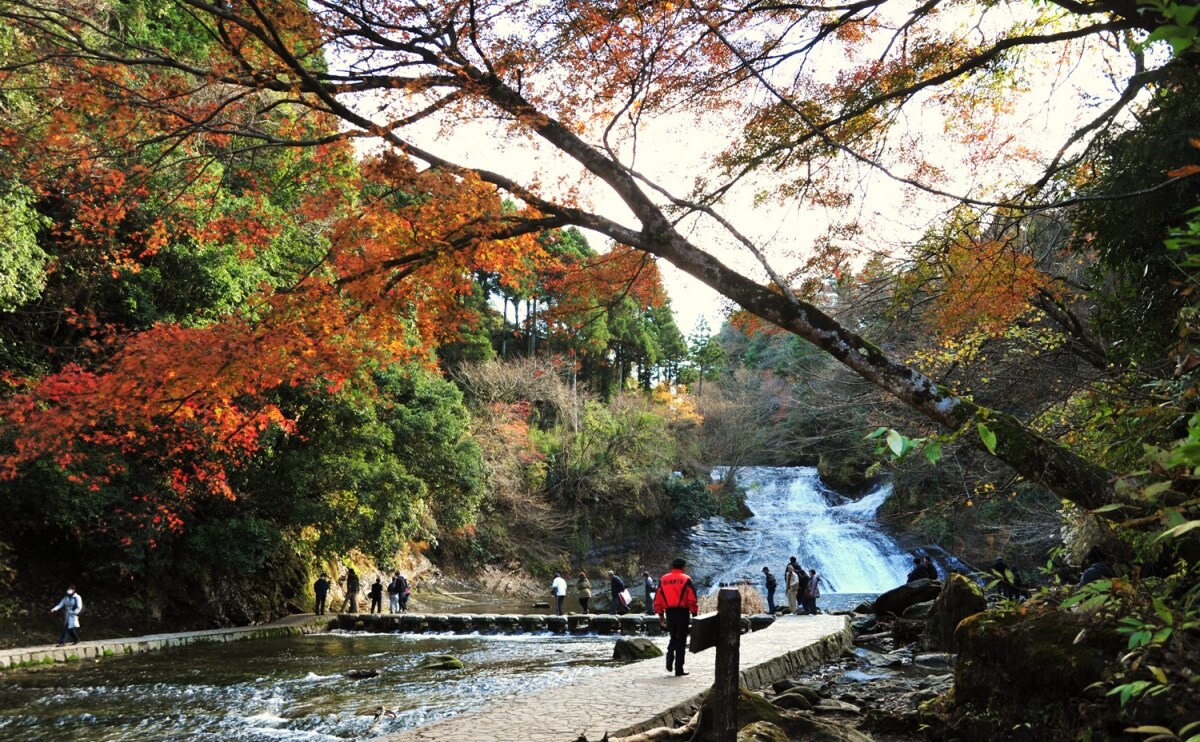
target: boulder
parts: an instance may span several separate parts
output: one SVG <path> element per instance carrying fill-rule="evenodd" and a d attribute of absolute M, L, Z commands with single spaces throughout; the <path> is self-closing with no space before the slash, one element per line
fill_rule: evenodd
<path fill-rule="evenodd" d="M 874 614 L 864 614 L 856 617 L 851 620 L 851 627 L 856 635 L 868 634 L 875 630 L 878 625 L 878 620 Z"/>
<path fill-rule="evenodd" d="M 915 620 L 923 620 L 928 618 L 932 611 L 935 603 L 933 600 L 922 602 L 911 605 L 904 609 L 902 616 L 904 619 Z"/>
<path fill-rule="evenodd" d="M 973 581 L 962 575 L 952 572 L 945 582 L 927 617 L 924 639 L 926 648 L 951 652 L 958 651 L 955 639 L 955 630 L 964 618 L 983 612 L 987 606 L 982 590 Z"/>
<path fill-rule="evenodd" d="M 774 697 L 772 701 L 777 707 L 785 709 L 794 710 L 807 711 L 812 709 L 814 704 L 804 693 L 793 691 L 788 691 Z"/>
<path fill-rule="evenodd" d="M 769 722 L 759 721 L 742 727 L 738 732 L 736 738 L 737 742 L 789 742 L 789 738 L 786 732 L 778 726 Z"/>
<path fill-rule="evenodd" d="M 462 661 L 456 657 L 449 655 L 432 655 L 422 659 L 417 665 L 417 669 L 432 670 L 444 670 L 463 669 L 464 665 Z"/>
<path fill-rule="evenodd" d="M 984 710 L 994 709 L 1011 713 L 1014 708 L 1029 716 L 1034 708 L 1065 707 L 1115 666 L 1127 644 L 1122 637 L 1110 628 L 1098 625 L 1089 617 L 1047 608 L 1043 613 L 1027 610 L 978 614 L 963 619 L 955 633 L 958 649 L 954 678 L 954 698 L 956 705 L 968 704 Z"/>
<path fill-rule="evenodd" d="M 817 718 L 811 714 L 799 714 L 792 718 L 788 719 L 785 725 L 791 739 L 802 739 L 808 742 L 874 742 L 872 737 L 847 726 L 830 722 Z"/>
<path fill-rule="evenodd" d="M 878 596 L 872 606 L 872 612 L 878 615 L 886 615 L 901 616 L 906 608 L 918 603 L 935 600 L 941 591 L 941 582 L 927 579 L 920 579 L 892 589 Z"/>
<path fill-rule="evenodd" d="M 743 687 L 738 688 L 738 723 L 743 726 L 762 721 L 781 727 L 785 726 L 784 719 L 779 709 L 760 694 L 752 692 Z M 712 725 L 714 694 L 708 692 L 703 703 L 697 739 L 709 739 L 712 735 Z"/>
<path fill-rule="evenodd" d="M 772 683 L 772 689 L 779 695 L 790 694 L 801 695 L 809 701 L 810 705 L 818 703 L 821 697 L 820 691 L 816 688 L 794 679 L 786 679 Z"/>
<path fill-rule="evenodd" d="M 643 637 L 626 638 L 622 637 L 616 641 L 613 654 L 613 660 L 641 660 L 664 656 L 662 650 L 652 641 Z"/>

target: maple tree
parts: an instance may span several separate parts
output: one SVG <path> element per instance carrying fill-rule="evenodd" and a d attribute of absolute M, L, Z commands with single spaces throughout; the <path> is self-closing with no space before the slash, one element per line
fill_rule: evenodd
<path fill-rule="evenodd" d="M 181 0 L 171 4 L 212 48 L 190 57 L 124 37 L 107 6 L 8 0 L 0 12 L 29 42 L 9 68 L 85 67 L 90 100 L 100 91 L 158 123 L 129 142 L 176 141 L 195 136 L 236 137 L 247 151 L 269 146 L 320 147 L 370 137 L 393 151 L 376 159 L 375 178 L 404 181 L 405 191 L 446 196 L 407 204 L 402 219 L 374 208 L 333 228 L 331 255 L 343 277 L 333 283 L 353 306 L 307 320 L 318 326 L 346 326 L 420 269 L 437 290 L 411 293 L 425 316 L 451 314 L 467 246 L 477 262 L 499 261 L 514 251 L 504 243 L 549 227 L 579 226 L 677 265 L 769 323 L 804 337 L 861 375 L 952 431 L 975 424 L 995 435 L 980 442 L 1026 476 L 1089 508 L 1105 503 L 1112 488 L 1106 471 L 1031 431 L 1016 418 L 953 395 L 913 368 L 904 366 L 794 293 L 795 278 L 775 270 L 761 246 L 722 214 L 722 201 L 770 169 L 774 194 L 834 209 L 853 204 L 856 178 L 865 170 L 921 193 L 1023 214 L 1062 200 L 1063 185 L 1087 166 L 1089 138 L 1111 125 L 1163 68 L 1187 58 L 1152 66 L 1137 37 L 1162 25 L 1164 17 L 1130 2 L 953 5 L 934 1 L 913 9 L 882 0 L 851 5 L 583 2 L 286 2 Z M 1056 130 L 1063 144 L 1032 177 L 990 178 L 971 194 L 954 168 L 984 176 L 988 162 L 1033 159 L 1030 143 L 997 125 L 1041 69 L 1064 70 L 1106 44 L 1127 52 L 1114 76 L 1119 88 L 1093 119 Z M 674 196 L 670 182 L 639 166 L 639 144 L 664 112 L 738 123 L 735 136 L 713 148 L 715 163 Z M 532 178 L 439 150 L 431 129 L 497 119 L 504 124 L 491 141 L 502 155 L 507 138 L 558 154 L 554 171 Z M 938 162 L 917 132 L 903 128 L 904 111 L 918 106 L 938 111 L 963 155 L 959 163 Z M 318 134 L 266 124 L 260 114 L 283 105 L 339 122 Z M 728 266 L 707 243 L 734 245 L 750 254 L 768 283 Z M 288 302 L 297 292 L 273 298 L 272 313 L 303 315 L 331 302 Z M 623 205 L 613 217 L 586 205 L 604 188 Z M 126 80 L 133 70 L 154 70 L 156 83 L 132 95 Z M 431 341 L 452 322 L 421 324 L 418 335 Z M 519 214 L 502 212 L 498 191 L 524 204 Z M 261 425 L 271 414 L 261 410 L 228 425 Z M 397 254 L 394 239 L 417 239 L 408 253 Z M 275 340 L 246 328 L 245 342 Z M 855 234 L 846 224 L 834 224 L 830 236 Z M 279 339 L 288 356 L 305 349 Z M 111 169 L 94 182 L 115 185 Z M 370 341 L 345 337 L 351 347 Z"/>

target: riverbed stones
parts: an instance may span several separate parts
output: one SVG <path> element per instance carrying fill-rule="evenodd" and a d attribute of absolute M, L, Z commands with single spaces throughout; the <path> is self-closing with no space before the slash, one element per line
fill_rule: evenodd
<path fill-rule="evenodd" d="M 482 634 L 486 634 L 495 630 L 496 620 L 495 615 L 485 614 L 470 616 L 472 628 Z"/>
<path fill-rule="evenodd" d="M 617 640 L 614 646 L 613 660 L 632 661 L 655 658 L 663 656 L 663 652 L 654 642 L 647 638 L 641 637 L 628 638 L 622 637 Z"/>
<path fill-rule="evenodd" d="M 497 615 L 495 618 L 495 624 L 498 630 L 504 633 L 513 633 L 514 629 L 519 625 L 519 617 L 512 615 Z"/>
<path fill-rule="evenodd" d="M 418 633 L 422 631 L 424 624 L 424 616 L 420 614 L 404 614 L 401 619 L 401 627 L 403 631 Z"/>
<path fill-rule="evenodd" d="M 565 634 L 568 628 L 568 618 L 565 616 L 554 615 L 545 617 L 545 625 L 547 630 L 554 634 Z"/>
<path fill-rule="evenodd" d="M 935 601 L 931 600 L 911 605 L 904 609 L 901 617 L 911 620 L 924 620 L 928 618 L 933 610 Z"/>
<path fill-rule="evenodd" d="M 468 615 L 456 614 L 447 616 L 447 620 L 450 630 L 457 634 L 470 633 L 473 629 L 472 617 Z"/>
<path fill-rule="evenodd" d="M 567 623 L 568 631 L 572 634 L 583 634 L 591 631 L 591 621 L 593 616 L 589 614 L 576 614 L 567 617 Z"/>

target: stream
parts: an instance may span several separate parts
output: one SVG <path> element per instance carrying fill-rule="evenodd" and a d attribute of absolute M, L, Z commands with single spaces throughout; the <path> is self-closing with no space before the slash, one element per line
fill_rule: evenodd
<path fill-rule="evenodd" d="M 508 697 L 559 685 L 611 667 L 614 637 L 533 635 L 513 636 L 368 634 L 335 632 L 314 635 L 191 646 L 140 655 L 0 673 L 0 740 L 191 740 L 204 742 L 362 739 L 415 727 L 446 717 L 501 704 Z M 822 486 L 815 469 L 751 467 L 738 472 L 753 517 L 741 522 L 712 517 L 693 528 L 683 549 L 700 591 L 714 591 L 719 584 L 747 580 L 762 587 L 762 565 L 770 566 L 779 579 L 778 603 L 784 604 L 783 571 L 789 556 L 796 555 L 804 568 L 815 567 L 824 579 L 822 610 L 850 609 L 858 602 L 904 582 L 912 558 L 874 523 L 875 512 L 891 492 L 887 485 L 854 502 Z M 463 671 L 439 672 L 415 669 L 420 660 L 433 654 L 453 654 L 464 661 Z M 378 676 L 356 680 L 345 674 L 354 671 L 376 671 Z M 394 710 L 394 716 L 374 717 L 379 706 Z M 653 638 L 665 649 L 666 637 Z"/>

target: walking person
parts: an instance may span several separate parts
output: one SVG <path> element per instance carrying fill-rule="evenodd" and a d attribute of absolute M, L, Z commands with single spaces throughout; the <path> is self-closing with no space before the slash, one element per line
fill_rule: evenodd
<path fill-rule="evenodd" d="M 347 568 L 345 597 L 342 606 L 343 612 L 358 613 L 358 608 L 357 597 L 360 587 L 360 581 L 354 568 Z"/>
<path fill-rule="evenodd" d="M 591 583 L 584 571 L 581 571 L 578 575 L 576 582 L 576 589 L 582 613 L 587 615 L 588 611 L 588 606 L 592 596 L 592 592 Z"/>
<path fill-rule="evenodd" d="M 83 600 L 76 592 L 75 585 L 69 585 L 64 596 L 49 612 L 54 613 L 63 608 L 64 612 L 64 628 L 57 646 L 63 646 L 69 637 L 73 644 L 78 644 L 80 639 L 78 631 L 80 627 L 79 616 L 83 609 Z"/>
<path fill-rule="evenodd" d="M 561 573 L 556 571 L 552 580 L 551 591 L 556 600 L 556 615 L 563 615 L 563 604 L 567 591 L 567 584 Z"/>
<path fill-rule="evenodd" d="M 684 670 L 687 641 L 691 617 L 698 614 L 698 602 L 696 592 L 690 577 L 684 571 L 685 559 L 677 558 L 671 562 L 671 571 L 661 577 L 658 584 L 654 606 L 660 622 L 667 630 L 670 638 L 666 655 L 666 667 L 669 673 L 673 670 L 676 676 L 684 676 L 690 674 Z"/>
<path fill-rule="evenodd" d="M 377 576 L 368 593 L 370 600 L 370 604 L 369 613 L 382 613 L 382 598 L 384 590 L 384 586 L 382 585 L 381 578 Z"/>
<path fill-rule="evenodd" d="M 622 595 L 626 588 L 622 578 L 610 569 L 608 573 L 610 580 L 610 594 L 611 598 L 610 611 L 611 614 L 623 614 L 627 612 L 625 601 Z"/>
<path fill-rule="evenodd" d="M 787 598 L 790 614 L 794 616 L 797 612 L 798 603 L 797 599 L 798 595 L 798 580 L 796 572 L 796 567 L 790 561 L 785 570 L 785 593 Z"/>
<path fill-rule="evenodd" d="M 655 612 L 653 606 L 656 589 L 655 583 L 647 570 L 642 573 L 644 581 L 644 586 L 646 607 L 645 611 L 646 615 L 654 615 Z"/>
<path fill-rule="evenodd" d="M 816 601 L 820 596 L 820 587 L 821 579 L 818 575 L 815 569 L 810 569 L 806 586 L 804 592 L 804 606 L 806 615 L 815 615 L 819 612 L 816 605 Z"/>
<path fill-rule="evenodd" d="M 326 610 L 326 602 L 328 593 L 331 583 L 326 573 L 322 572 L 319 577 L 314 583 L 313 587 L 315 599 L 315 606 L 314 611 L 316 615 L 324 615 Z"/>
<path fill-rule="evenodd" d="M 407 608 L 411 589 L 411 584 L 404 575 L 397 572 L 397 579 L 399 591 L 399 606 L 400 612 L 407 612 Z"/>
<path fill-rule="evenodd" d="M 797 614 L 805 613 L 805 594 L 809 582 L 809 578 L 803 567 L 797 564 L 796 567 L 797 597 L 798 607 Z"/>
<path fill-rule="evenodd" d="M 776 577 L 772 574 L 767 566 L 763 566 L 762 570 L 764 577 L 768 611 L 768 615 L 774 615 L 775 611 L 774 596 L 777 585 Z"/>
<path fill-rule="evenodd" d="M 393 614 L 400 612 L 400 600 L 402 588 L 401 583 L 402 578 L 399 570 L 396 569 L 387 587 L 387 591 L 389 600 L 389 611 Z"/>

